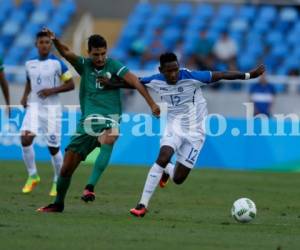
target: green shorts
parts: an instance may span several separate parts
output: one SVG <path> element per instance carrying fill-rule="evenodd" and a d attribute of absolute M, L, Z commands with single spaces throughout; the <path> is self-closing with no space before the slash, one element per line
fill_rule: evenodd
<path fill-rule="evenodd" d="M 77 125 L 77 127 L 76 134 L 72 136 L 69 144 L 66 148 L 65 151 L 72 151 L 72 152 L 80 154 L 83 162 L 89 154 L 90 153 L 97 147 L 100 147 L 101 145 L 98 140 L 99 134 L 105 130 L 110 129 L 116 126 L 115 123 L 108 122 L 104 124 L 100 125 L 94 125 L 92 126 L 93 132 L 98 133 L 97 135 L 86 132 L 81 122 Z"/>

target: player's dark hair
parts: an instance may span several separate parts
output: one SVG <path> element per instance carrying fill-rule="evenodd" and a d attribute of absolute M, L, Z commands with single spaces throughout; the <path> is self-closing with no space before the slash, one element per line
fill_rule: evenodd
<path fill-rule="evenodd" d="M 43 31 L 39 31 L 36 35 L 36 40 L 37 40 L 42 37 L 49 37 L 48 33 Z"/>
<path fill-rule="evenodd" d="M 160 55 L 160 66 L 162 66 L 166 63 L 172 62 L 176 61 L 174 62 L 178 62 L 178 60 L 176 54 L 172 52 L 167 52 Z"/>
<path fill-rule="evenodd" d="M 105 38 L 100 35 L 96 34 L 92 35 L 88 38 L 88 51 L 91 51 L 93 47 L 94 48 L 107 48 L 107 43 L 105 39 Z"/>

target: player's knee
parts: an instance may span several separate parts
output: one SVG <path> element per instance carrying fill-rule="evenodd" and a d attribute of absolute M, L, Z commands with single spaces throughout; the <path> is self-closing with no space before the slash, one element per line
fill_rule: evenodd
<path fill-rule="evenodd" d="M 48 147 L 49 151 L 52 156 L 56 155 L 59 151 L 59 147 Z"/>
<path fill-rule="evenodd" d="M 170 162 L 170 158 L 171 158 L 169 154 L 167 153 L 163 153 L 165 152 L 161 153 L 160 154 L 156 162 L 156 163 L 162 167 L 166 167 L 169 162 Z"/>
<path fill-rule="evenodd" d="M 118 136 L 116 135 L 111 135 L 107 134 L 109 135 L 100 136 L 100 138 L 98 138 L 98 140 L 101 145 L 105 144 L 109 145 L 113 145 L 116 141 L 118 138 Z"/>
<path fill-rule="evenodd" d="M 21 136 L 21 143 L 23 147 L 26 147 L 31 145 L 32 143 L 32 138 L 28 136 Z"/>

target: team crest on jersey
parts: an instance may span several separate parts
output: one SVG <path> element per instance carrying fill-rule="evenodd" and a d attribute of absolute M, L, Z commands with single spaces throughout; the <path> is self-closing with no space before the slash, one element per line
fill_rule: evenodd
<path fill-rule="evenodd" d="M 184 91 L 183 87 L 179 87 L 178 90 L 178 92 L 183 92 Z"/>

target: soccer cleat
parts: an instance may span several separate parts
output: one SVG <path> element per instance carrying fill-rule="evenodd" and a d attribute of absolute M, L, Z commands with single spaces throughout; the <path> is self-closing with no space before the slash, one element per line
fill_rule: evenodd
<path fill-rule="evenodd" d="M 35 211 L 40 212 L 47 212 L 45 213 L 52 212 L 63 212 L 64 208 L 64 205 L 62 204 L 52 203 L 54 204 L 50 204 L 47 206 L 39 208 Z"/>
<path fill-rule="evenodd" d="M 169 175 L 165 173 L 163 173 L 159 183 L 160 187 L 163 188 L 166 186 L 169 180 Z"/>
<path fill-rule="evenodd" d="M 37 185 L 40 181 L 40 177 L 37 175 L 33 175 L 35 176 L 29 176 L 23 188 L 22 187 L 22 192 L 25 193 L 30 193 Z"/>
<path fill-rule="evenodd" d="M 144 217 L 145 215 L 148 211 L 146 207 L 142 204 L 138 204 L 135 208 L 130 209 L 130 213 L 135 216 L 138 217 Z"/>
<path fill-rule="evenodd" d="M 55 197 L 57 194 L 57 183 L 55 182 L 53 182 L 51 189 L 49 193 L 49 195 Z"/>
<path fill-rule="evenodd" d="M 94 192 L 89 190 L 90 189 L 85 188 L 83 192 L 83 195 L 81 197 L 82 200 L 86 202 L 90 202 L 89 201 L 91 202 L 95 200 L 95 194 Z"/>

